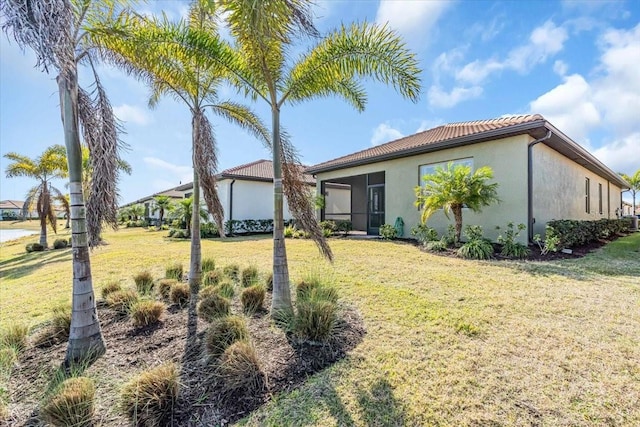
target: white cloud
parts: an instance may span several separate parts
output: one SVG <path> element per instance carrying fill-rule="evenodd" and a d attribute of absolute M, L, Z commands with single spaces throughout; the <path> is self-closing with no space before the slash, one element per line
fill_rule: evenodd
<path fill-rule="evenodd" d="M 186 166 L 176 165 L 155 157 L 144 157 L 143 161 L 153 169 L 166 171 L 172 174 L 175 178 L 183 183 L 191 182 L 193 178 L 193 170 L 191 166 Z"/>
<path fill-rule="evenodd" d="M 443 120 L 441 119 L 434 119 L 430 120 L 422 120 L 418 129 L 414 132 L 417 133 L 421 132 L 434 128 L 443 124 Z"/>
<path fill-rule="evenodd" d="M 455 87 L 449 92 L 447 92 L 437 85 L 433 85 L 429 90 L 428 95 L 428 101 L 431 106 L 442 108 L 450 108 L 465 100 L 479 97 L 483 92 L 483 88 L 478 86 L 468 87 L 470 88 L 460 87 Z"/>
<path fill-rule="evenodd" d="M 568 70 L 568 64 L 565 62 L 561 60 L 556 60 L 553 65 L 553 69 L 555 73 L 561 76 L 565 76 L 567 74 Z"/>
<path fill-rule="evenodd" d="M 376 22 L 382 24 L 388 23 L 390 27 L 395 29 L 407 37 L 428 33 L 438 20 L 445 10 L 453 4 L 451 1 L 443 0 L 417 1 L 413 0 L 382 0 L 379 5 L 376 17 Z"/>
<path fill-rule="evenodd" d="M 117 118 L 125 122 L 137 124 L 143 126 L 149 124 L 152 120 L 148 113 L 143 109 L 139 107 L 133 106 L 127 104 L 123 104 L 112 108 Z"/>
<path fill-rule="evenodd" d="M 400 131 L 392 127 L 387 123 L 381 123 L 374 129 L 373 134 L 371 140 L 371 144 L 376 145 L 398 139 L 404 136 Z"/>
<path fill-rule="evenodd" d="M 485 60 L 486 61 L 476 60 L 468 64 L 456 72 L 456 79 L 462 82 L 475 85 L 482 83 L 490 74 L 505 68 L 505 64 L 495 59 Z"/>
<path fill-rule="evenodd" d="M 623 172 L 631 175 L 639 169 L 638 157 L 636 153 L 640 153 L 640 132 L 637 132 L 592 151 L 595 156 L 609 167 L 616 172 Z"/>

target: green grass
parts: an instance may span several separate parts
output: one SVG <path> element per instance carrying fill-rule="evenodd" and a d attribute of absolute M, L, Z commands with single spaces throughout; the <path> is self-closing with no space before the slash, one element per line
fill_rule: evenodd
<path fill-rule="evenodd" d="M 253 426 L 512 425 L 640 425 L 640 232 L 609 245 L 582 259 L 551 262 L 473 261 L 431 255 L 409 245 L 377 241 L 331 240 L 335 263 L 323 262 L 309 240 L 286 240 L 292 284 L 313 272 L 334 278 L 342 301 L 360 309 L 368 332 L 361 344 L 345 359 L 311 378 L 299 389 L 276 396 L 273 401 L 240 423 Z M 51 305 L 69 302 L 71 291 L 71 255 L 51 259 L 48 252 L 22 257 L 24 244 L 3 246 L 0 257 L 0 323 L 31 319 L 32 325 L 47 318 Z M 167 241 L 162 235 L 135 228 L 105 233 L 108 244 L 92 252 L 92 269 L 96 286 L 114 279 L 130 280 L 130 272 L 148 268 L 157 277 L 163 276 L 165 263 L 176 260 L 188 266 L 189 241 Z M 218 265 L 254 265 L 262 272 L 270 271 L 272 243 L 268 237 L 252 236 L 244 239 L 202 240 L 203 253 L 215 258 Z"/>

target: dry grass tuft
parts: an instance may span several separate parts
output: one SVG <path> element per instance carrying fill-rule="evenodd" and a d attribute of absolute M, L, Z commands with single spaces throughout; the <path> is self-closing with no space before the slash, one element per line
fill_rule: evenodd
<path fill-rule="evenodd" d="M 224 398 L 228 399 L 247 396 L 254 398 L 266 390 L 266 377 L 261 367 L 260 362 L 254 349 L 247 341 L 236 341 L 227 348 L 220 358 L 216 373 L 221 385 L 221 394 Z"/>
<path fill-rule="evenodd" d="M 108 307 L 120 314 L 123 315 L 127 314 L 129 311 L 131 306 L 136 303 L 139 299 L 138 295 L 135 290 L 129 289 L 124 289 L 122 290 L 113 292 L 107 296 L 106 301 Z"/>
<path fill-rule="evenodd" d="M 242 270 L 241 279 L 241 283 L 243 287 L 249 287 L 257 284 L 259 280 L 259 272 L 257 266 L 250 266 Z"/>
<path fill-rule="evenodd" d="M 130 313 L 132 322 L 135 327 L 145 327 L 157 323 L 166 310 L 166 305 L 160 301 L 146 300 L 141 300 L 131 306 Z"/>
<path fill-rule="evenodd" d="M 170 299 L 172 303 L 176 304 L 181 307 L 183 307 L 187 305 L 189 301 L 190 293 L 190 289 L 188 283 L 175 283 L 171 288 L 170 295 Z"/>
<path fill-rule="evenodd" d="M 70 426 L 89 426 L 93 425 L 95 386 L 93 380 L 85 377 L 75 377 L 63 381 L 54 391 L 51 395 L 47 397 L 41 407 L 41 413 L 46 421 L 55 426 L 65 427 Z"/>
<path fill-rule="evenodd" d="M 122 290 L 122 287 L 120 282 L 118 281 L 112 280 L 103 285 L 101 291 L 101 295 L 103 300 L 106 300 L 107 296 L 112 293 L 118 291 Z"/>
<path fill-rule="evenodd" d="M 243 318 L 238 316 L 226 316 L 213 321 L 207 330 L 205 338 L 206 347 L 210 355 L 214 357 L 219 357 L 232 344 L 237 341 L 247 341 L 249 338 L 249 333 L 245 322 Z"/>
<path fill-rule="evenodd" d="M 175 364 L 170 363 L 143 372 L 126 384 L 121 391 L 121 407 L 133 424 L 145 426 L 161 426 L 169 424 L 176 403 L 179 395 L 179 373 Z"/>
<path fill-rule="evenodd" d="M 160 279 L 157 283 L 156 289 L 159 296 L 164 299 L 169 299 L 170 295 L 171 289 L 176 283 L 178 283 L 176 279 Z"/>
<path fill-rule="evenodd" d="M 204 273 L 215 270 L 215 259 L 211 257 L 206 257 L 208 258 L 203 258 L 201 262 L 201 268 L 203 273 Z"/>
<path fill-rule="evenodd" d="M 218 285 L 221 280 L 223 277 L 223 275 L 220 270 L 213 269 L 203 274 L 203 284 L 205 287 Z"/>
<path fill-rule="evenodd" d="M 239 265 L 234 263 L 235 264 L 230 264 L 225 266 L 223 269 L 223 274 L 227 277 L 235 282 L 239 281 L 240 269 Z"/>
<path fill-rule="evenodd" d="M 27 342 L 27 336 L 29 329 L 27 325 L 17 322 L 12 322 L 5 326 L 0 331 L 0 347 L 10 347 L 19 352 L 26 348 Z"/>
<path fill-rule="evenodd" d="M 181 281 L 183 277 L 184 273 L 184 269 L 182 263 L 176 262 L 172 264 L 167 266 L 165 270 L 165 278 L 170 279 L 174 279 L 178 281 Z"/>
<path fill-rule="evenodd" d="M 198 303 L 197 310 L 198 316 L 205 320 L 210 322 L 217 318 L 223 317 L 229 315 L 230 311 L 230 301 L 217 293 L 214 292 L 208 295 Z"/>
<path fill-rule="evenodd" d="M 152 274 L 148 271 L 143 271 L 134 275 L 134 280 L 138 293 L 142 295 L 149 295 L 153 291 L 154 285 L 154 280 Z"/>
<path fill-rule="evenodd" d="M 258 284 L 246 288 L 242 291 L 240 297 L 244 312 L 250 314 L 255 313 L 263 309 L 264 302 L 266 294 L 265 288 L 262 285 Z"/>

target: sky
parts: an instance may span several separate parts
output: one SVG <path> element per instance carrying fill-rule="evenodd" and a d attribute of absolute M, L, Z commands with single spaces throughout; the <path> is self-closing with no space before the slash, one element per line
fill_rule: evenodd
<path fill-rule="evenodd" d="M 325 0 L 315 2 L 316 25 L 324 35 L 342 24 L 367 21 L 385 24 L 398 32 L 417 56 L 421 68 L 422 92 L 419 102 L 413 103 L 385 85 L 367 80 L 368 105 L 361 114 L 340 99 L 330 98 L 282 107 L 281 124 L 289 131 L 305 165 L 312 165 L 446 123 L 495 118 L 505 115 L 538 113 L 617 172 L 634 173 L 640 166 L 640 1 L 576 1 L 450 1 L 424 0 L 358 1 Z M 149 91 L 142 83 L 111 67 L 99 66 L 98 71 L 118 118 L 123 121 L 125 132 L 121 138 L 130 146 L 123 156 L 132 166 L 134 172 L 119 181 L 121 204 L 191 181 L 191 118 L 185 106 L 167 97 L 152 110 L 147 107 Z M 35 68 L 35 56 L 29 51 L 22 52 L 3 32 L 0 37 L 0 155 L 11 151 L 36 158 L 47 146 L 64 143 L 55 76 Z M 218 145 L 220 170 L 271 156 L 256 139 L 219 118 L 210 115 Z M 6 179 L 4 173 L 9 160 L 0 158 L 0 199 L 22 200 L 34 182 L 26 178 Z M 141 6 L 141 13 L 165 13 L 175 20 L 186 14 L 188 2 L 163 0 L 151 1 Z M 235 92 L 223 89 L 219 99 L 233 99 L 248 104 L 269 124 L 271 119 L 265 105 L 240 98 Z M 88 69 L 80 69 L 81 86 L 90 82 Z M 64 191 L 64 181 L 53 183 Z M 305 50 L 299 47 L 291 59 Z"/>

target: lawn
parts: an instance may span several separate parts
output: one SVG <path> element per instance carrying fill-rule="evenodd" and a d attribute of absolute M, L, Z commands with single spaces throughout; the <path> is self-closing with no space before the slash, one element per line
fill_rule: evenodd
<path fill-rule="evenodd" d="M 425 254 L 412 245 L 392 242 L 333 239 L 331 243 L 336 259 L 333 265 L 322 260 L 311 241 L 288 240 L 288 255 L 293 281 L 310 271 L 334 278 L 342 297 L 361 311 L 368 334 L 345 360 L 310 378 L 300 389 L 280 395 L 240 423 L 250 425 L 294 426 L 498 425 L 640 425 L 640 233 L 635 233 L 581 259 L 550 262 L 477 262 Z M 24 254 L 24 244 L 37 238 L 33 237 L 0 246 L 0 322 L 27 320 L 33 325 L 46 320 L 50 306 L 71 300 L 71 250 Z M 168 263 L 179 260 L 188 266 L 189 242 L 164 239 L 165 232 L 128 229 L 104 234 L 108 244 L 92 252 L 92 265 L 96 289 L 111 278 L 130 278 L 138 270 L 148 269 L 160 277 Z M 215 257 L 219 264 L 257 265 L 263 271 L 270 267 L 272 244 L 267 237 L 203 241 L 203 255 Z"/>

